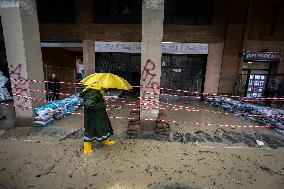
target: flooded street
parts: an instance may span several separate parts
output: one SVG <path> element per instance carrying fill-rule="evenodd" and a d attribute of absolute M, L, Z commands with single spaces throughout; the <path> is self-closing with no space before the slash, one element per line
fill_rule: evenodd
<path fill-rule="evenodd" d="M 19 128 L 10 127 L 6 130 L 1 119 L 0 125 L 3 131 L 0 141 L 1 145 L 0 154 L 0 188 L 48 188 L 83 189 L 87 188 L 110 189 L 135 189 L 139 188 L 160 189 L 180 188 L 178 189 L 232 188 L 283 188 L 284 182 L 284 137 L 270 129 L 262 128 L 232 127 L 230 125 L 241 126 L 253 126 L 258 124 L 253 122 L 240 119 L 221 110 L 204 103 L 195 101 L 174 102 L 175 106 L 187 106 L 174 111 L 171 105 L 166 110 L 170 121 L 176 121 L 171 123 L 171 135 L 167 137 L 161 137 L 149 135 L 129 140 L 125 133 L 128 123 L 128 119 L 111 119 L 115 135 L 113 136 L 118 142 L 113 146 L 103 146 L 97 143 L 93 144 L 94 152 L 89 155 L 83 155 L 82 146 L 82 139 L 83 117 L 79 115 L 72 115 L 61 120 L 54 125 L 46 128 L 35 128 L 31 127 Z M 109 103 L 110 116 L 128 117 L 131 109 L 136 106 L 116 103 Z M 257 143 L 256 139 L 264 143 Z"/>
<path fill-rule="evenodd" d="M 211 148 L 204 148 L 189 144 L 185 144 L 144 140 L 128 140 L 120 141 L 116 146 L 104 147 L 96 144 L 94 152 L 90 155 L 84 156 L 81 149 L 81 140 L 68 140 L 61 142 L 55 139 L 44 139 L 40 141 L 1 141 L 1 166 L 0 170 L 1 180 L 1 188 L 96 188 L 124 188 L 226 188 L 282 188 L 283 184 L 283 149 L 271 150 L 272 149 L 244 148 L 237 149 Z"/>

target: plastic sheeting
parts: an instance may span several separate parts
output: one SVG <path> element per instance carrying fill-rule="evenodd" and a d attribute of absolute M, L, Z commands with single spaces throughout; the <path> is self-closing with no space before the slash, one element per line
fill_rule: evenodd
<path fill-rule="evenodd" d="M 208 96 L 210 97 L 206 97 L 205 101 L 216 107 L 224 109 L 224 110 L 232 113 L 237 116 L 248 120 L 255 121 L 259 123 L 264 125 L 275 126 L 275 130 L 280 133 L 284 135 L 284 110 L 282 109 L 273 108 L 265 106 L 253 104 L 250 103 L 237 100 L 231 99 L 227 97 L 213 96 Z"/>
<path fill-rule="evenodd" d="M 56 100 L 48 103 L 42 106 L 36 107 L 34 110 L 37 115 L 35 118 L 34 125 L 37 126 L 47 127 L 53 124 L 58 120 L 63 119 L 61 118 L 71 115 L 69 114 L 78 110 L 82 104 L 82 103 L 81 99 L 77 96 L 74 95 L 67 98 L 60 100 Z"/>

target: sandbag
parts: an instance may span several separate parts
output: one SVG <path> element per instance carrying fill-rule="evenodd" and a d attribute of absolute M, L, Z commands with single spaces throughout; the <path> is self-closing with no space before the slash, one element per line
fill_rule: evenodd
<path fill-rule="evenodd" d="M 47 122 L 51 117 L 53 120 L 52 124 L 56 122 L 58 120 L 63 118 L 73 112 L 77 110 L 81 107 L 82 103 L 81 99 L 78 96 L 74 95 L 67 98 L 60 100 L 56 100 L 48 103 L 42 106 L 37 107 L 34 109 L 35 113 L 39 116 L 36 116 L 34 124 L 38 126 L 45 126 L 47 125 L 46 121 Z M 49 126 L 51 124 L 49 123 L 48 123 Z"/>
<path fill-rule="evenodd" d="M 227 97 L 217 96 L 209 96 L 205 98 L 205 101 L 216 107 L 220 108 L 228 112 L 232 112 L 235 116 L 240 117 L 244 119 L 258 122 L 264 125 L 274 126 L 276 131 L 282 134 L 283 134 L 284 122 L 284 110 L 282 109 L 273 108 L 266 106 L 262 105 L 258 105 L 243 101 L 232 99 Z"/>
<path fill-rule="evenodd" d="M 56 122 L 55 121 L 53 118 L 48 119 L 50 120 L 44 121 L 34 121 L 34 126 L 38 126 L 45 127 L 50 125 Z"/>

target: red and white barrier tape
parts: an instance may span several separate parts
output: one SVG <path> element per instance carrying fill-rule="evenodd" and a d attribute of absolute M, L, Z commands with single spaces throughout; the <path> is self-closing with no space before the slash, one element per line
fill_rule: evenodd
<path fill-rule="evenodd" d="M 259 98 L 244 97 L 236 96 L 221 95 L 215 94 L 203 93 L 199 93 L 201 94 L 205 94 L 209 95 L 225 97 L 232 98 L 241 98 L 240 100 L 247 102 L 253 102 L 269 100 L 274 101 L 284 101 L 284 98 L 273 97 Z M 159 95 L 162 96 L 176 97 L 187 98 L 192 98 L 192 96 L 188 96 L 173 94 L 168 94 L 152 92 L 141 92 L 141 94 Z M 155 97 L 139 97 L 143 100 L 148 98 L 152 98 L 153 99 L 158 98 L 154 96 Z M 194 97 L 200 99 L 201 97 L 199 96 Z M 192 92 L 196 94 L 198 93 L 196 92 Z"/>
<path fill-rule="evenodd" d="M 164 103 L 164 104 L 168 105 L 165 107 L 173 106 L 173 109 L 170 109 L 174 111 L 181 110 L 183 108 L 187 109 L 186 110 L 186 111 L 191 112 L 205 111 L 208 112 L 208 111 L 206 108 L 205 110 L 201 109 L 196 109 L 191 107 L 175 105 L 174 104 Z M 152 105 L 150 104 L 152 103 L 145 103 L 143 104 L 147 106 L 146 107 L 142 107 L 142 109 L 150 109 L 154 108 L 163 110 L 166 108 L 164 107 L 160 108 L 161 105 L 157 104 L 155 104 L 152 106 L 150 108 L 148 104 Z M 14 94 L 14 96 L 25 98 L 33 100 L 39 101 L 50 102 L 48 101 L 36 98 L 26 97 L 28 96 L 23 96 L 18 94 Z M 256 115 L 252 115 L 252 116 L 257 117 L 261 115 L 254 114 Z M 219 112 L 211 111 L 213 113 L 221 113 L 223 112 Z M 138 105 L 136 104 L 125 104 L 128 105 Z M 107 105 L 109 106 L 113 106 L 113 107 L 117 105 Z M 271 117 L 277 118 L 278 117 L 272 116 L 268 116 Z M 282 118 L 281 116 L 278 118 Z M 227 114 L 229 113 L 224 113 Z M 162 103 L 161 101 L 160 103 Z M 177 107 L 179 108 L 176 108 Z"/>
<path fill-rule="evenodd" d="M 15 88 L 16 90 L 19 89 L 31 91 L 38 92 L 40 92 L 52 94 L 56 94 L 66 96 L 70 96 L 75 94 L 61 93 L 59 93 L 49 92 L 45 90 L 41 90 L 28 88 L 25 87 L 11 86 L 11 88 Z"/>
<path fill-rule="evenodd" d="M 4 103 L 0 103 L 2 105 L 10 106 L 17 107 L 26 108 L 33 109 L 33 107 L 30 107 L 21 105 L 17 105 Z"/>
<path fill-rule="evenodd" d="M 204 123 L 204 124 L 196 122 L 194 125 L 213 126 L 222 127 L 241 128 L 272 128 L 276 126 L 268 126 L 250 125 L 251 126 L 243 125 L 236 125 L 222 124 L 218 124 Z M 127 117 L 115 116 L 109 116 L 110 119 L 119 119 L 132 120 L 136 118 Z M 13 105 L 5 103 L 0 103 L 2 105 L 17 107 L 16 106 L 28 108 L 34 109 L 31 107 L 24 106 L 18 105 Z M 85 116 L 84 115 L 84 113 L 76 112 L 68 112 L 68 114 L 75 115 Z M 172 120 L 167 122 L 173 123 L 177 123 L 179 121 Z M 146 121 L 155 121 L 155 119 L 143 119 Z M 185 121 L 183 121 L 180 123 L 187 124 L 192 124 Z M 166 121 L 167 120 L 160 120 L 162 121 Z"/>
<path fill-rule="evenodd" d="M 12 80 L 17 81 L 24 82 L 39 83 L 57 83 L 61 84 L 76 85 L 80 85 L 83 83 L 69 82 L 61 82 L 63 81 L 59 82 L 55 82 L 42 80 L 35 80 L 23 79 L 19 79 L 11 78 Z"/>
<path fill-rule="evenodd" d="M 172 109 L 169 110 L 173 111 L 179 111 L 184 109 L 188 112 L 201 112 L 201 111 L 214 113 L 215 114 L 224 114 L 228 115 L 230 113 L 224 112 L 211 111 L 207 109 L 197 109 L 193 107 L 184 106 L 167 103 L 159 102 L 167 105 L 162 105 L 154 103 L 155 104 L 148 103 L 144 103 L 144 106 L 141 106 L 141 109 L 144 110 L 153 109 L 157 109 L 164 110 L 169 107 L 172 106 Z M 284 118 L 284 116 L 278 115 L 265 115 L 253 114 L 249 114 L 245 116 L 252 117 L 263 117 L 280 118 Z M 51 102 L 49 101 L 37 98 L 27 97 L 29 96 L 24 96 L 17 94 L 13 94 L 13 96 L 17 96 L 16 97 L 28 99 L 36 101 L 45 102 Z M 107 107 L 115 107 L 118 105 L 111 104 L 107 104 Z M 127 105 L 135 106 L 138 104 L 124 104 Z"/>
<path fill-rule="evenodd" d="M 224 95 L 220 94 L 219 95 L 215 93 L 211 94 L 207 93 L 201 93 L 197 91 L 184 90 L 178 89 L 158 87 L 148 86 L 140 85 L 142 86 L 133 86 L 131 87 L 136 87 L 156 89 L 171 91 L 186 93 L 196 94 L 208 96 L 212 95 L 213 96 L 218 96 L 236 98 L 241 98 L 241 100 L 248 102 L 252 102 L 269 100 L 274 101 L 284 101 L 284 98 L 271 97 L 263 98 L 259 98 L 243 97 L 237 96 L 231 95 L 233 96 L 228 95 Z M 11 78 L 12 80 L 17 81 L 34 82 L 55 83 L 65 84 L 74 85 L 82 85 L 82 83 L 70 82 L 56 82 L 35 80 L 21 79 L 17 79 Z M 191 96 L 178 95 L 176 94 L 168 94 L 158 93 L 144 92 L 147 94 L 157 95 L 166 96 L 180 97 L 184 97 L 186 98 Z M 59 93 L 63 95 L 65 94 L 63 93 Z M 155 98 L 154 96 L 153 98 Z M 199 96 L 198 98 L 200 98 Z"/>
<path fill-rule="evenodd" d="M 31 100 L 43 102 L 51 102 L 43 99 L 30 97 L 29 96 L 25 96 L 18 94 L 13 93 L 12 95 L 20 98 L 30 99 Z"/>

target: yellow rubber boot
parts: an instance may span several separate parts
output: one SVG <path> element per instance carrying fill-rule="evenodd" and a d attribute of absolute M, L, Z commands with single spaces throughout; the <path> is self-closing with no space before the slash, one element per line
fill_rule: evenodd
<path fill-rule="evenodd" d="M 92 152 L 92 143 L 90 142 L 84 142 L 84 154 L 87 154 Z"/>
<path fill-rule="evenodd" d="M 103 141 L 102 140 L 102 144 L 107 145 L 112 145 L 116 144 L 115 140 L 107 139 Z"/>

